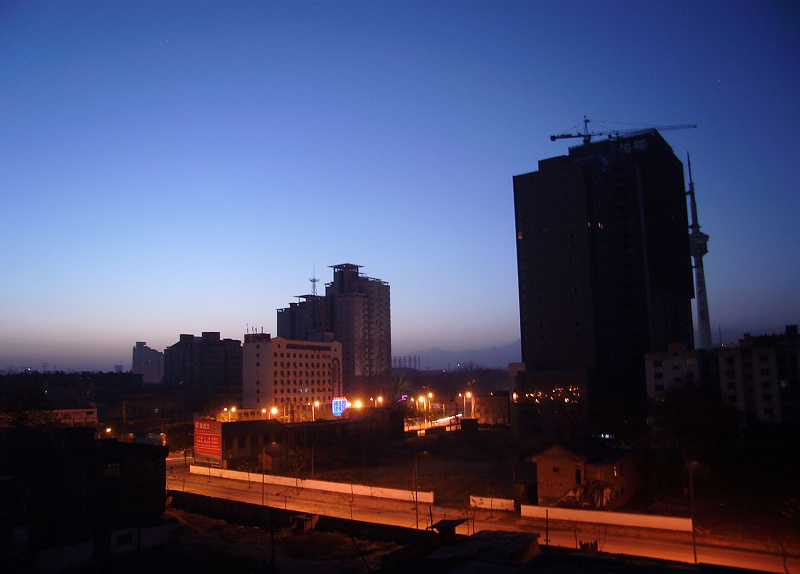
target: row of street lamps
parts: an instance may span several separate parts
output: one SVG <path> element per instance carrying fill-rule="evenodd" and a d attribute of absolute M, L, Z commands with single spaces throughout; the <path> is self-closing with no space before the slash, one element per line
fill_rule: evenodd
<path fill-rule="evenodd" d="M 277 407 L 274 406 L 268 410 L 267 408 L 261 408 L 262 417 L 267 414 L 267 418 L 270 420 L 277 415 L 279 411 Z M 236 412 L 236 406 L 229 407 L 231 408 L 225 407 L 223 408 L 223 412 L 227 414 L 227 422 L 232 422 L 232 414 Z M 312 408 L 312 420 L 316 420 L 315 415 L 316 410 L 320 405 L 320 401 L 315 401 L 307 404 Z"/>
<path fill-rule="evenodd" d="M 431 404 L 434 396 L 433 392 L 428 392 L 426 396 L 421 394 L 417 399 L 417 410 L 419 410 L 419 405 L 422 405 L 423 412 L 430 413 Z M 466 408 L 467 400 L 469 397 L 471 406 L 470 419 L 474 410 L 474 403 L 471 392 L 468 391 L 464 393 L 459 393 L 459 397 L 463 397 L 464 404 L 463 409 L 463 416 L 466 417 Z M 271 409 L 261 408 L 262 415 L 267 415 L 270 420 L 278 413 L 278 408 L 274 406 Z M 223 412 L 227 413 L 227 421 L 232 422 L 232 414 L 236 412 L 236 406 L 224 407 Z M 316 410 L 320 405 L 319 400 L 312 403 L 308 403 L 312 411 L 312 421 L 316 421 Z M 373 406 L 381 407 L 383 402 L 383 397 L 378 395 L 377 400 L 371 396 L 369 400 Z M 362 408 L 363 404 L 360 400 L 355 400 L 352 406 L 357 409 Z M 414 402 L 415 400 L 412 396 L 410 401 Z"/>

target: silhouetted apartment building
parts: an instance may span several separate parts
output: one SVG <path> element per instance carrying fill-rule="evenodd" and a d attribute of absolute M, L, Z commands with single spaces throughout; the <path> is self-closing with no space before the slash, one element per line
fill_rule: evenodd
<path fill-rule="evenodd" d="M 177 534 L 176 524 L 164 521 L 166 447 L 117 442 L 113 439 L 94 439 L 95 429 L 84 427 L 64 428 L 44 431 L 18 427 L 0 429 L 0 512 L 0 553 L 3 557 L 3 572 L 41 572 L 76 571 L 97 560 L 99 564 L 107 563 L 110 555 L 138 551 L 152 544 L 167 542 L 171 533 Z"/>
<path fill-rule="evenodd" d="M 788 325 L 782 334 L 754 336 L 747 334 L 734 346 L 717 347 L 712 351 L 688 350 L 675 345 L 666 352 L 646 354 L 645 362 L 648 396 L 658 401 L 669 389 L 690 383 L 703 388 L 717 389 L 724 403 L 737 409 L 745 417 L 753 416 L 764 422 L 773 423 L 800 422 L 800 338 L 797 325 Z"/>
<path fill-rule="evenodd" d="M 132 351 L 132 367 L 131 372 L 142 375 L 143 383 L 161 383 L 163 378 L 164 366 L 164 354 L 158 350 L 148 347 L 145 342 L 137 342 Z"/>
<path fill-rule="evenodd" d="M 643 360 L 646 352 L 666 350 L 668 343 L 678 342 L 693 346 L 691 300 L 694 295 L 683 166 L 657 130 L 648 130 L 631 135 L 572 147 L 567 155 L 539 161 L 539 171 L 513 177 L 515 209 L 522 358 L 526 370 L 517 377 L 518 385 L 513 396 L 517 406 L 536 412 L 543 403 L 556 400 L 562 406 L 576 405 L 567 419 L 628 407 L 643 408 L 645 394 Z"/>
<path fill-rule="evenodd" d="M 243 349 L 243 388 L 242 407 L 246 409 L 278 409 L 273 417 L 285 422 L 296 422 L 332 418 L 332 399 L 342 396 L 341 359 L 343 346 L 337 342 L 320 342 L 291 340 L 279 337 L 274 338 L 264 333 L 245 334 Z"/>
<path fill-rule="evenodd" d="M 190 334 L 180 334 L 180 341 L 164 350 L 164 383 L 184 386 L 188 410 L 202 410 L 211 400 L 230 401 L 236 404 L 241 400 L 242 386 L 242 349 L 240 340 L 220 339 L 220 332 L 203 332 L 201 338 Z"/>
<path fill-rule="evenodd" d="M 324 297 L 314 294 L 302 296 L 303 300 L 277 312 L 277 336 L 289 339 L 315 341 L 339 341 L 342 346 L 342 377 L 344 394 L 352 400 L 359 399 L 366 401 L 384 392 L 391 375 L 391 335 L 390 290 L 388 283 L 360 274 L 360 266 L 352 264 L 333 265 L 334 279 L 327 285 Z"/>

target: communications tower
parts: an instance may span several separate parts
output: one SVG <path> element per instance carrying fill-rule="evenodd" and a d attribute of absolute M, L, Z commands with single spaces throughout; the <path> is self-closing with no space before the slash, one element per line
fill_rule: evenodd
<path fill-rule="evenodd" d="M 708 235 L 700 231 L 700 226 L 698 222 L 697 209 L 689 155 L 687 153 L 687 160 L 689 180 L 689 188 L 687 192 L 690 202 L 691 223 L 689 227 L 690 233 L 690 249 L 694 268 L 696 292 L 698 339 L 696 349 L 712 349 L 711 330 L 703 262 L 703 257 L 708 251 L 707 244 L 709 239 Z"/>

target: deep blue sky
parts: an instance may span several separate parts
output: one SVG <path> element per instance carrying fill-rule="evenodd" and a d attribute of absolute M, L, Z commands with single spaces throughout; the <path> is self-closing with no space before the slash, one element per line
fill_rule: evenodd
<path fill-rule="evenodd" d="M 334 264 L 354 263 L 392 286 L 393 354 L 413 354 L 431 347 L 459 350 L 508 344 L 519 337 L 511 176 L 535 170 L 540 159 L 563 154 L 578 140 L 549 141 L 549 134 L 579 129 L 585 113 L 595 130 L 693 123 L 699 128 L 663 132 L 680 159 L 691 153 L 702 228 L 711 237 L 705 262 L 714 339 L 736 340 L 744 332 L 776 332 L 800 320 L 799 196 L 797 170 L 800 147 L 800 9 L 796 2 L 673 1 L 381 2 L 359 2 L 12 2 L 0 3 L 0 368 L 111 369 L 118 361 L 130 367 L 131 348 L 137 340 L 163 350 L 182 334 L 219 330 L 224 337 L 242 338 L 248 324 L 275 334 L 275 309 L 310 291 L 314 270 L 323 290 Z"/>

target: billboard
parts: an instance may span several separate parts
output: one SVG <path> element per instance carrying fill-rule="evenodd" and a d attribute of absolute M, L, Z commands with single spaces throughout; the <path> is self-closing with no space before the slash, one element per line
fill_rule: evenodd
<path fill-rule="evenodd" d="M 194 456 L 222 457 L 222 422 L 204 420 L 196 420 L 194 424 Z"/>
<path fill-rule="evenodd" d="M 341 416 L 347 408 L 347 401 L 346 397 L 334 397 L 332 401 L 332 414 L 335 416 Z"/>

